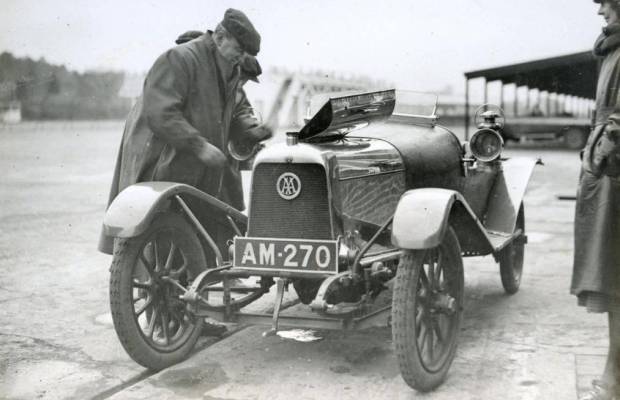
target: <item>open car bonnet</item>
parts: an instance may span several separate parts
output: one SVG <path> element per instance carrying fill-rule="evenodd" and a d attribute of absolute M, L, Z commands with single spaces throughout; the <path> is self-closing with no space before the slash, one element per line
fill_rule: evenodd
<path fill-rule="evenodd" d="M 310 141 L 341 137 L 357 129 L 365 127 L 372 123 L 383 121 L 390 117 L 394 109 L 396 101 L 396 96 L 394 88 L 389 90 L 343 95 L 339 93 L 333 95 L 339 97 L 328 97 L 323 105 L 299 132 L 299 139 L 303 141 Z"/>

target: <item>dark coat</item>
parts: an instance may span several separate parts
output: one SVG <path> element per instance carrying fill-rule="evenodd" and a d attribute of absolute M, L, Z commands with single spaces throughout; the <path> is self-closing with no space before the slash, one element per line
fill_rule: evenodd
<path fill-rule="evenodd" d="M 583 153 L 583 158 L 577 197 L 575 219 L 575 249 L 571 293 L 579 296 L 584 292 L 595 292 L 607 295 L 618 294 L 620 277 L 620 181 L 617 158 L 619 146 L 610 139 L 610 132 L 617 131 L 620 118 L 620 48 L 616 48 L 604 57 L 598 79 L 596 105 L 596 121 Z"/>
<path fill-rule="evenodd" d="M 235 111 L 239 73 L 238 68 L 233 68 L 222 58 L 209 32 L 196 39 L 170 49 L 158 58 L 146 76 L 142 95 L 131 111 L 127 119 L 118 156 L 109 197 L 109 204 L 125 188 L 135 183 L 147 181 L 169 181 L 189 184 L 224 200 L 237 209 L 244 209 L 240 175 L 236 163 L 230 161 L 222 171 L 208 171 L 195 153 L 205 139 L 227 154 L 227 143 L 233 117 L 246 118 L 247 114 Z M 112 254 L 113 239 L 102 234 L 99 245 L 99 251 Z M 248 126 L 251 122 L 242 125 Z"/>

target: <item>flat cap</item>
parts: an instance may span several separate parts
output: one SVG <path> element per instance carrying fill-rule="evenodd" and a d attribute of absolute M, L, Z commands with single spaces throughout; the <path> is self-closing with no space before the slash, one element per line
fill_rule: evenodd
<path fill-rule="evenodd" d="M 262 74 L 262 69 L 257 59 L 253 56 L 248 55 L 244 57 L 244 58 L 241 64 L 241 73 L 250 80 L 259 83 L 258 76 Z"/>
<path fill-rule="evenodd" d="M 257 55 L 260 49 L 260 43 L 261 37 L 245 14 L 238 10 L 229 8 L 225 13 L 221 24 L 228 32 L 234 36 L 245 51 L 253 56 Z"/>

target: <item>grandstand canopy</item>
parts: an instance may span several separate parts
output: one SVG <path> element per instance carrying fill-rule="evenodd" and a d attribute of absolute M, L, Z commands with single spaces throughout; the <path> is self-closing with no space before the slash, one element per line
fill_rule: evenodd
<path fill-rule="evenodd" d="M 556 93 L 590 99 L 595 99 L 596 82 L 598 71 L 598 59 L 589 51 L 503 66 L 467 72 L 464 74 L 467 80 L 478 78 L 485 78 L 486 82 L 500 81 L 504 84 L 514 84 L 551 93 Z"/>

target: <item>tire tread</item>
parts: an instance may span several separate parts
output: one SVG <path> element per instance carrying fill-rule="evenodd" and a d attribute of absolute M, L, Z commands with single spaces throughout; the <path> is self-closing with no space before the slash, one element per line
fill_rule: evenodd
<path fill-rule="evenodd" d="M 427 392 L 436 388 L 444 381 L 453 359 L 456 351 L 456 336 L 452 345 L 451 352 L 446 361 L 439 371 L 435 372 L 427 371 L 419 360 L 415 340 L 415 314 L 408 313 L 407 309 L 413 309 L 420 269 L 413 266 L 422 261 L 423 252 L 406 250 L 401 258 L 395 279 L 392 306 L 392 336 L 396 354 L 399 364 L 402 377 L 409 386 L 421 392 Z M 463 290 L 463 272 L 460 247 L 454 231 L 449 227 L 443 240 L 447 247 L 451 247 L 458 256 L 461 291 Z M 461 315 L 456 325 L 458 335 Z M 415 290 L 411 290 L 411 285 L 415 285 Z"/>

